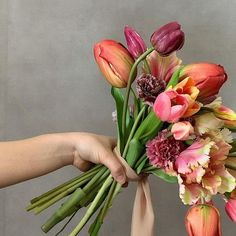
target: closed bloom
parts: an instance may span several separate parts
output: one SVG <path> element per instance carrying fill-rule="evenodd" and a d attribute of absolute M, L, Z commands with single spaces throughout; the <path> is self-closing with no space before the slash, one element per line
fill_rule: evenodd
<path fill-rule="evenodd" d="M 194 64 L 190 64 L 186 66 L 181 70 L 180 75 L 180 80 L 182 80 L 186 78 L 187 77 L 191 77 L 194 81 L 196 86 L 200 91 L 198 98 L 199 101 L 205 103 L 209 103 L 213 101 L 224 83 L 227 79 L 227 75 L 223 67 L 219 65 L 211 63 L 196 63 Z"/>
<path fill-rule="evenodd" d="M 128 49 L 130 53 L 135 59 L 137 58 L 147 50 L 147 47 L 145 43 L 141 37 L 132 27 L 128 26 L 127 25 L 124 29 L 125 38 L 127 43 Z"/>
<path fill-rule="evenodd" d="M 103 74 L 107 80 L 112 86 L 117 87 L 126 87 L 127 85 L 128 80 L 130 71 L 134 62 L 133 58 L 132 57 L 126 48 L 121 44 L 113 40 L 103 40 L 95 45 L 94 48 L 94 55 L 100 69 Z"/>
<path fill-rule="evenodd" d="M 137 85 L 136 87 L 139 98 L 142 98 L 147 104 L 152 105 L 155 101 L 156 97 L 162 92 L 165 90 L 166 84 L 164 80 L 156 78 L 150 74 L 141 74 L 136 80 Z"/>
<path fill-rule="evenodd" d="M 199 204 L 190 208 L 187 213 L 185 220 L 186 229 L 189 235 L 190 236 L 221 236 L 222 234 L 220 219 L 220 215 L 219 212 L 214 206 L 206 204 Z"/>
<path fill-rule="evenodd" d="M 194 129 L 190 122 L 186 121 L 181 121 L 183 122 L 178 122 L 174 124 L 173 125 L 171 129 L 171 132 L 176 140 L 188 140 L 190 135 L 194 133 Z"/>
<path fill-rule="evenodd" d="M 232 198 L 228 200 L 225 205 L 225 210 L 228 215 L 232 221 L 236 223 L 236 199 L 232 199 Z"/>
<path fill-rule="evenodd" d="M 183 31 L 181 29 L 181 25 L 176 22 L 170 22 L 157 30 L 153 33 L 150 40 L 155 49 L 159 54 L 163 56 L 167 56 L 171 54 L 171 53 L 180 49 L 181 49 L 184 43 L 185 36 Z"/>

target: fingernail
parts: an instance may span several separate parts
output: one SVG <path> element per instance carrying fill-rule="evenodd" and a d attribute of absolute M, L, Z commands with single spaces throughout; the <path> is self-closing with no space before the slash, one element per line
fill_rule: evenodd
<path fill-rule="evenodd" d="M 116 177 L 117 183 L 118 181 L 121 185 L 125 183 L 126 181 L 126 179 L 124 175 L 120 175 Z"/>

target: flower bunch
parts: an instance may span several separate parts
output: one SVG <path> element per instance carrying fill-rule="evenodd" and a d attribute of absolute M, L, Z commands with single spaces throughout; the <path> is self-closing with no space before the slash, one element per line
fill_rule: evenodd
<path fill-rule="evenodd" d="M 236 222 L 236 142 L 230 133 L 236 131 L 236 113 L 222 104 L 222 100 L 219 96 L 219 90 L 227 80 L 227 74 L 222 66 L 211 63 L 195 63 L 184 66 L 175 53 L 183 47 L 185 36 L 178 22 L 171 22 L 156 30 L 150 38 L 151 46 L 147 47 L 145 42 L 136 30 L 129 26 L 125 27 L 124 31 L 127 47 L 114 40 L 104 40 L 94 45 L 94 55 L 100 69 L 105 78 L 112 86 L 111 90 L 116 106 L 116 111 L 112 114 L 117 126 L 117 146 L 115 152 L 119 161 L 125 166 L 129 178 L 139 182 L 134 208 L 133 218 L 141 217 L 132 226 L 132 235 L 138 236 L 145 235 L 149 236 L 153 235 L 153 213 L 150 201 L 150 192 L 147 175 L 152 174 L 170 183 L 179 183 L 179 196 L 184 204 L 193 205 L 188 212 L 186 218 L 186 227 L 190 236 L 212 236 L 221 235 L 219 212 L 213 204 L 212 197 L 217 194 L 221 194 L 226 201 L 226 211 L 232 220 Z M 69 236 L 77 235 L 93 215 L 99 210 L 98 214 L 89 229 L 89 235 L 94 236 L 98 235 L 106 215 L 121 187 L 112 177 L 109 170 L 105 166 L 97 165 L 90 170 L 79 176 L 32 200 L 27 209 L 39 213 L 63 198 L 69 196 L 62 205 L 46 222 L 41 228 L 46 233 L 58 223 L 68 217 L 70 221 L 79 209 L 83 207 L 88 208 L 84 216 Z M 138 227 L 141 221 L 143 227 Z M 145 204 L 141 205 L 145 198 Z"/>

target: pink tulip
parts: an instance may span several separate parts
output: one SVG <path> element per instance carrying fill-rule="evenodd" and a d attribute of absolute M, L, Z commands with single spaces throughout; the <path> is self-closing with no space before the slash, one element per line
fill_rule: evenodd
<path fill-rule="evenodd" d="M 172 89 L 167 90 L 158 95 L 156 99 L 153 107 L 154 111 L 159 118 L 163 121 L 167 121 L 171 123 L 177 122 L 180 118 L 185 117 L 189 117 L 196 113 L 200 110 L 200 104 L 195 101 L 198 95 L 199 91 L 194 85 L 194 81 L 189 77 L 179 83 Z"/>
<path fill-rule="evenodd" d="M 184 114 L 187 110 L 189 104 L 187 99 L 184 95 L 180 95 L 174 90 L 169 90 L 162 93 L 157 97 L 153 106 L 153 109 L 157 116 L 163 121 L 167 121 L 171 123 L 177 122 Z"/>
<path fill-rule="evenodd" d="M 128 49 L 130 53 L 135 59 L 137 58 L 147 50 L 147 47 L 145 43 L 139 34 L 133 28 L 129 26 L 125 26 L 124 31 L 125 36 L 128 48 Z"/>
<path fill-rule="evenodd" d="M 120 43 L 113 40 L 103 40 L 95 45 L 94 48 L 94 55 L 100 69 L 103 74 L 107 80 L 112 86 L 117 87 L 126 87 L 129 77 L 130 71 L 134 62 L 133 58 L 132 57 L 126 48 L 121 44 Z"/>
<path fill-rule="evenodd" d="M 206 204 L 197 204 L 189 209 L 186 216 L 185 223 L 187 231 L 189 236 L 221 236 L 222 234 L 220 219 L 220 215 L 219 212 L 214 206 Z"/>
<path fill-rule="evenodd" d="M 229 199 L 225 205 L 225 210 L 228 215 L 232 221 L 236 223 L 236 199 L 230 198 L 232 199 Z"/>
<path fill-rule="evenodd" d="M 211 63 L 197 63 L 193 64 L 190 64 L 186 66 L 181 70 L 180 75 L 180 80 L 184 79 L 187 77 L 191 77 L 195 82 L 196 87 L 200 90 L 199 97 L 198 95 L 198 100 L 204 103 L 208 103 L 212 101 L 219 92 L 220 89 L 224 83 L 227 79 L 227 75 L 223 67 L 219 65 Z"/>
<path fill-rule="evenodd" d="M 188 140 L 190 135 L 194 133 L 194 130 L 190 122 L 186 121 L 182 121 L 184 122 L 178 122 L 173 125 L 171 129 L 171 132 L 176 140 Z"/>

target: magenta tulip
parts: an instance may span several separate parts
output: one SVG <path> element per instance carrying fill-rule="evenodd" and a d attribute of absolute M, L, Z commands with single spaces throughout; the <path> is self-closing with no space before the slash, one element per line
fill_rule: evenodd
<path fill-rule="evenodd" d="M 176 22 L 170 22 L 157 30 L 153 33 L 150 40 L 156 51 L 163 56 L 167 56 L 171 54 L 171 53 L 180 49 L 181 49 L 184 43 L 185 37 L 184 33 L 181 29 L 181 25 Z"/>
<path fill-rule="evenodd" d="M 129 26 L 125 26 L 124 31 L 125 36 L 128 48 L 128 49 L 130 53 L 135 59 L 137 58 L 147 50 L 147 47 L 145 43 L 139 34 L 133 28 Z"/>

